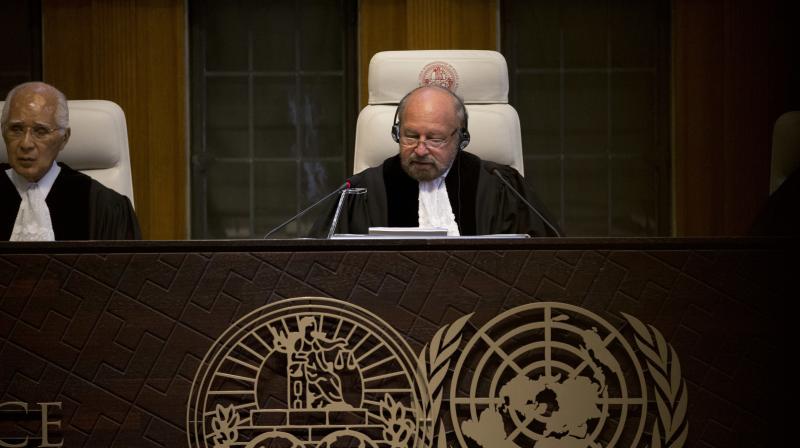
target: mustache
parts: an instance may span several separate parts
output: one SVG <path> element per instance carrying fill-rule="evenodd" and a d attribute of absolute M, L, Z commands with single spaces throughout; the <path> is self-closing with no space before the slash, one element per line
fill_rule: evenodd
<path fill-rule="evenodd" d="M 434 163 L 434 159 L 430 155 L 422 156 L 421 157 L 416 155 L 417 154 L 411 154 L 408 159 L 409 162 L 426 163 Z"/>

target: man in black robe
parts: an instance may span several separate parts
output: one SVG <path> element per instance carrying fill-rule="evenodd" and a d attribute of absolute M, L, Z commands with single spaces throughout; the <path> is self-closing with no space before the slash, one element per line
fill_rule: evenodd
<path fill-rule="evenodd" d="M 463 150 L 469 142 L 466 108 L 459 97 L 447 89 L 436 86 L 425 86 L 413 90 L 400 101 L 392 133 L 399 146 L 399 154 L 384 161 L 382 165 L 362 171 L 350 179 L 351 187 L 363 187 L 367 189 L 366 195 L 349 195 L 335 233 L 367 234 L 369 227 L 447 227 L 449 235 L 527 234 L 533 236 L 562 236 L 550 215 L 519 173 L 510 167 L 483 160 Z M 332 220 L 336 204 L 312 230 L 312 236 L 325 236 Z M 520 198 L 502 179 L 525 199 Z"/>
<path fill-rule="evenodd" d="M 0 166 L 0 240 L 79 240 L 140 239 L 138 221 L 128 198 L 104 186 L 95 180 L 54 160 L 69 140 L 70 132 L 66 99 L 60 91 L 44 83 L 34 82 L 20 85 L 11 90 L 6 99 L 0 120 L 9 163 Z"/>

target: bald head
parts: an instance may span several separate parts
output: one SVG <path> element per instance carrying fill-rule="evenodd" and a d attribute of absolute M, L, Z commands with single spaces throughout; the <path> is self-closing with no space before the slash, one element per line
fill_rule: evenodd
<path fill-rule="evenodd" d="M 41 82 L 28 82 L 16 86 L 10 91 L 6 97 L 2 112 L 0 116 L 0 125 L 4 126 L 8 121 L 11 104 L 17 96 L 22 95 L 28 97 L 35 96 L 53 106 L 54 120 L 59 128 L 69 128 L 69 119 L 67 99 L 63 93 L 51 85 Z"/>
<path fill-rule="evenodd" d="M 467 122 L 467 113 L 462 99 L 449 89 L 433 84 L 431 85 L 421 86 L 411 91 L 402 98 L 398 106 L 398 119 L 401 124 L 405 116 L 405 112 L 409 102 L 416 101 L 424 101 L 428 102 L 433 101 L 437 101 L 437 106 L 441 107 L 445 98 L 450 102 L 453 112 L 457 121 L 456 126 L 460 128 L 466 128 Z"/>

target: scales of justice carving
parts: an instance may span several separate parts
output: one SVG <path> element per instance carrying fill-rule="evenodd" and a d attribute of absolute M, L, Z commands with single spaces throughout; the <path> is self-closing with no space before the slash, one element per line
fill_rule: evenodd
<path fill-rule="evenodd" d="M 401 335 L 372 312 L 340 300 L 306 297 L 285 300 L 262 307 L 239 320 L 219 338 L 204 359 L 193 382 L 187 414 L 187 433 L 191 447 L 295 447 L 299 448 L 354 447 L 394 448 L 405 447 L 546 447 L 683 446 L 689 429 L 685 419 L 688 397 L 676 354 L 658 331 L 623 313 L 634 334 L 634 344 L 627 341 L 619 330 L 595 314 L 576 306 L 558 303 L 531 303 L 504 312 L 477 329 L 468 326 L 470 314 L 440 328 L 417 355 Z"/>
<path fill-rule="evenodd" d="M 190 446 L 199 447 L 327 447 L 340 446 L 395 447 L 418 446 L 420 423 L 415 410 L 419 408 L 422 381 L 417 375 L 413 352 L 402 337 L 374 314 L 346 302 L 320 298 L 302 298 L 285 300 L 259 309 L 241 319 L 222 335 L 206 357 L 195 379 L 189 404 L 188 429 Z"/>

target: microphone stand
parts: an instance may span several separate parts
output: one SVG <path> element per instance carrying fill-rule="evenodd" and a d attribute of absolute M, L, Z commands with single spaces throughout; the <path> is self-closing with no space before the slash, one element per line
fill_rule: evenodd
<path fill-rule="evenodd" d="M 504 184 L 508 188 L 531 210 L 554 232 L 557 237 L 561 237 L 560 232 L 531 204 L 504 178 L 497 168 L 492 168 L 492 174 L 496 175 Z"/>
<path fill-rule="evenodd" d="M 367 192 L 367 188 L 350 188 L 348 183 L 348 187 L 341 191 L 341 193 L 334 216 L 332 223 L 327 236 L 327 239 L 331 239 L 335 233 L 336 228 L 339 220 L 345 197 L 350 194 L 364 194 Z"/>
<path fill-rule="evenodd" d="M 321 203 L 343 190 L 346 191 L 349 189 L 350 181 L 348 180 L 343 184 L 327 195 L 302 211 L 268 232 L 262 239 L 267 239 L 267 238 L 293 221 L 301 217 L 309 211 L 314 208 Z M 338 213 L 338 207 L 337 209 L 337 215 Z"/>

